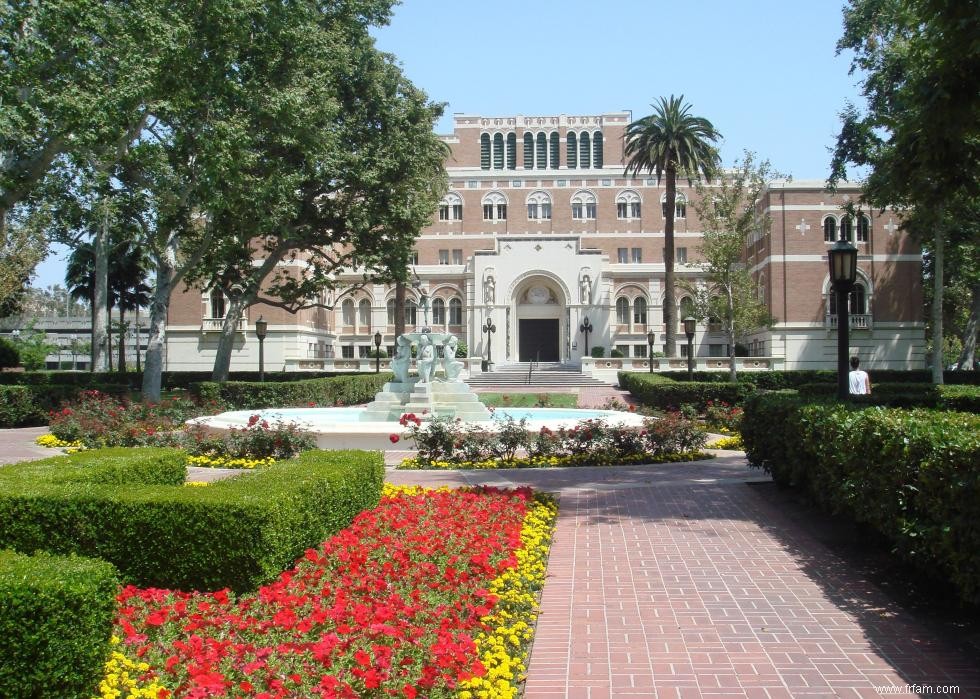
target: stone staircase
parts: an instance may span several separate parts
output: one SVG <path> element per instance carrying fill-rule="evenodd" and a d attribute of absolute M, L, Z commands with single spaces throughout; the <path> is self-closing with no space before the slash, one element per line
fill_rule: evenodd
<path fill-rule="evenodd" d="M 466 382 L 474 389 L 484 389 L 494 387 L 505 387 L 511 389 L 523 388 L 527 390 L 575 388 L 586 387 L 604 387 L 609 388 L 610 384 L 583 374 L 577 366 L 557 363 L 534 363 L 533 368 L 528 362 L 503 365 L 496 365 L 493 372 L 473 373 Z M 530 383 L 528 380 L 530 367 Z"/>

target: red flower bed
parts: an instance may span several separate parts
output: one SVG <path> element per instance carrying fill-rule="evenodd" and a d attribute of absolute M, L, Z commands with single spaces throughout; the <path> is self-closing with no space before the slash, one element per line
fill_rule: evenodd
<path fill-rule="evenodd" d="M 159 680 L 175 697 L 277 697 L 452 696 L 459 681 L 486 673 L 473 639 L 484 629 L 480 621 L 498 601 L 485 588 L 500 573 L 517 565 L 515 552 L 521 545 L 521 528 L 531 495 L 529 491 L 453 491 L 386 497 L 376 509 L 360 514 L 349 527 L 304 556 L 294 569 L 283 572 L 276 582 L 235 600 L 229 592 L 195 593 L 128 587 L 120 595 L 119 633 L 127 653 L 149 663 Z"/>

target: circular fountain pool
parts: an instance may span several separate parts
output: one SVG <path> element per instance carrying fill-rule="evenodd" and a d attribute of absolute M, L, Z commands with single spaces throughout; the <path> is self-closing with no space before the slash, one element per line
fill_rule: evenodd
<path fill-rule="evenodd" d="M 391 434 L 403 434 L 404 428 L 396 422 L 382 421 L 364 421 L 360 419 L 365 409 L 361 407 L 343 407 L 339 408 L 292 408 L 232 411 L 188 421 L 210 431 L 221 432 L 245 427 L 254 414 L 274 425 L 293 423 L 315 435 L 318 447 L 333 449 L 392 449 Z M 632 413 L 612 410 L 537 408 L 495 408 L 492 420 L 476 423 L 493 430 L 494 425 L 509 417 L 519 420 L 527 419 L 527 430 L 537 432 L 543 427 L 554 429 L 571 427 L 583 420 L 600 419 L 611 425 L 641 426 L 644 418 Z M 403 442 L 399 442 L 401 448 L 409 447 Z"/>

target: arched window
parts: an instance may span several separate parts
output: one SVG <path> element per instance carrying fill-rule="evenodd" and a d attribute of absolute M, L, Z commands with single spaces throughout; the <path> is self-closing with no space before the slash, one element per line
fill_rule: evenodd
<path fill-rule="evenodd" d="M 675 219 L 686 219 L 686 196 L 679 192 L 675 194 Z M 667 215 L 666 194 L 665 192 L 661 197 L 662 216 L 666 219 Z"/>
<path fill-rule="evenodd" d="M 556 131 L 550 134 L 549 139 L 549 167 L 552 169 L 559 169 L 560 139 L 558 132 Z"/>
<path fill-rule="evenodd" d="M 861 214 L 858 220 L 857 231 L 857 243 L 867 243 L 870 239 L 870 230 L 871 224 L 868 216 Z"/>
<path fill-rule="evenodd" d="M 413 326 L 417 324 L 417 305 L 414 299 L 407 299 L 405 303 L 405 321 L 406 325 L 411 325 Z"/>
<path fill-rule="evenodd" d="M 593 134 L 593 167 L 598 168 L 603 167 L 603 136 L 601 132 L 598 131 Z"/>
<path fill-rule="evenodd" d="M 850 315 L 862 315 L 868 313 L 867 292 L 866 288 L 861 281 L 857 281 L 848 296 L 848 309 Z M 836 316 L 837 312 L 837 294 L 831 289 L 828 294 L 829 315 Z"/>
<path fill-rule="evenodd" d="M 506 158 L 507 162 L 507 168 L 511 170 L 516 170 L 516 161 L 517 141 L 515 133 L 512 132 L 507 134 L 507 154 Z"/>
<path fill-rule="evenodd" d="M 482 199 L 483 209 L 483 218 L 488 221 L 499 220 L 506 220 L 507 216 L 507 208 L 506 199 L 502 193 L 498 192 L 490 192 Z"/>
<path fill-rule="evenodd" d="M 432 303 L 432 322 L 436 325 L 445 325 L 446 319 L 446 309 L 445 302 L 440 298 L 435 298 Z"/>
<path fill-rule="evenodd" d="M 533 134 L 529 132 L 525 132 L 523 138 L 523 157 L 524 169 L 527 170 L 533 169 L 534 165 L 534 139 Z"/>
<path fill-rule="evenodd" d="M 449 325 L 462 325 L 462 303 L 461 299 L 455 297 L 449 300 Z"/>
<path fill-rule="evenodd" d="M 836 230 L 837 232 L 837 223 L 835 218 L 831 216 L 827 216 L 823 222 L 824 240 L 827 242 L 835 242 L 837 239 Z"/>
<path fill-rule="evenodd" d="M 647 303 L 644 297 L 638 297 L 634 300 L 633 313 L 633 324 L 644 325 L 647 323 Z"/>
<path fill-rule="evenodd" d="M 695 309 L 693 299 L 686 296 L 681 299 L 679 306 L 679 313 L 678 322 L 682 325 L 684 317 L 693 317 Z"/>
<path fill-rule="evenodd" d="M 386 303 L 387 325 L 395 325 L 395 303 L 394 299 L 390 299 Z"/>
<path fill-rule="evenodd" d="M 840 229 L 841 237 L 849 242 L 853 242 L 852 227 L 852 222 L 849 216 L 843 216 L 840 221 Z"/>
<path fill-rule="evenodd" d="M 504 141 L 503 134 L 497 132 L 493 137 L 493 169 L 503 169 L 504 163 Z"/>
<path fill-rule="evenodd" d="M 224 318 L 226 313 L 225 304 L 225 300 L 223 292 L 219 289 L 214 289 L 210 295 L 210 306 L 211 318 Z"/>
<path fill-rule="evenodd" d="M 489 134 L 483 133 L 480 138 L 481 146 L 481 169 L 488 170 L 490 169 L 491 159 L 491 138 Z"/>
<path fill-rule="evenodd" d="M 641 216 L 641 204 L 640 199 L 637 193 L 631 190 L 627 190 L 618 194 L 616 199 L 617 211 L 617 218 L 622 219 L 639 219 Z"/>
<path fill-rule="evenodd" d="M 547 139 L 544 132 L 539 132 L 536 137 L 536 167 L 539 169 L 545 169 L 547 165 Z"/>
<path fill-rule="evenodd" d="M 355 306 L 353 300 L 349 299 L 345 299 L 342 304 L 342 324 L 345 326 L 355 326 Z"/>
<path fill-rule="evenodd" d="M 571 200 L 572 208 L 572 218 L 580 220 L 592 219 L 596 219 L 596 198 L 592 193 L 585 191 L 580 191 L 575 194 Z"/>
<path fill-rule="evenodd" d="M 442 200 L 439 206 L 439 220 L 444 221 L 457 221 L 462 220 L 463 212 L 463 206 L 462 199 L 456 192 L 449 192 Z"/>
<path fill-rule="evenodd" d="M 366 299 L 362 299 L 358 305 L 358 324 L 363 327 L 367 328 L 371 327 L 371 305 L 370 301 Z"/>
<path fill-rule="evenodd" d="M 587 169 L 591 167 L 591 146 L 589 132 L 584 132 L 580 134 L 579 150 L 580 152 L 580 168 Z"/>
<path fill-rule="evenodd" d="M 577 152 L 577 138 L 575 132 L 568 132 L 566 137 L 567 141 L 566 152 L 566 168 L 573 169 L 577 168 Z"/>
<path fill-rule="evenodd" d="M 528 220 L 550 220 L 552 216 L 552 205 L 551 198 L 546 192 L 537 191 L 529 195 L 527 199 Z"/>
<path fill-rule="evenodd" d="M 630 305 L 628 299 L 624 297 L 619 297 L 616 302 L 616 311 L 617 323 L 620 325 L 629 325 L 630 309 Z"/>

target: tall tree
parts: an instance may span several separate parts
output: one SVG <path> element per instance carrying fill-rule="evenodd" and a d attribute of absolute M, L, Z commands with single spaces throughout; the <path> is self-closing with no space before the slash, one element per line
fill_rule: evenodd
<path fill-rule="evenodd" d="M 627 159 L 626 175 L 635 175 L 643 172 L 654 173 L 659 181 L 666 174 L 666 209 L 664 254 L 665 270 L 665 297 L 663 313 L 666 330 L 665 354 L 669 357 L 676 357 L 676 337 L 677 327 L 674 265 L 675 259 L 674 235 L 677 175 L 685 176 L 690 184 L 696 178 L 710 179 L 718 169 L 719 157 L 713 145 L 720 137 L 711 122 L 704 118 L 690 114 L 691 105 L 684 103 L 683 96 L 672 96 L 652 105 L 653 113 L 629 124 L 626 131 L 625 155 Z"/>
<path fill-rule="evenodd" d="M 13 220 L 5 227 L 0 227 L 0 318 L 17 314 L 23 305 L 27 288 L 37 265 L 46 255 L 47 245 L 42 226 L 29 218 L 25 220 L 19 219 Z"/>
<path fill-rule="evenodd" d="M 863 112 L 848 104 L 842 112 L 842 124 L 831 166 L 830 185 L 846 178 L 850 164 L 868 170 L 862 199 L 878 208 L 892 207 L 900 211 L 916 210 L 932 220 L 926 234 L 932 241 L 933 266 L 932 351 L 933 382 L 942 384 L 943 354 L 943 277 L 948 213 L 954 201 L 980 197 L 980 52 L 977 40 L 977 3 L 958 0 L 852 0 L 844 12 L 844 33 L 838 44 L 838 51 L 853 51 L 851 72 L 862 74 L 862 91 L 867 103 Z M 922 236 L 923 228 L 908 227 Z"/>
<path fill-rule="evenodd" d="M 741 160 L 736 162 L 730 172 L 723 175 L 716 187 L 696 183 L 697 198 L 694 204 L 704 234 L 699 251 L 702 261 L 696 263 L 705 274 L 704 285 L 690 285 L 699 319 L 716 318 L 720 321 L 727 335 L 729 350 L 729 378 L 736 382 L 736 340 L 741 333 L 772 324 L 767 305 L 759 297 L 756 284 L 744 263 L 745 251 L 752 237 L 767 237 L 771 228 L 771 219 L 767 212 L 759 212 L 757 204 L 767 184 L 780 176 L 767 161 L 757 162 L 753 153 L 746 152 Z"/>

